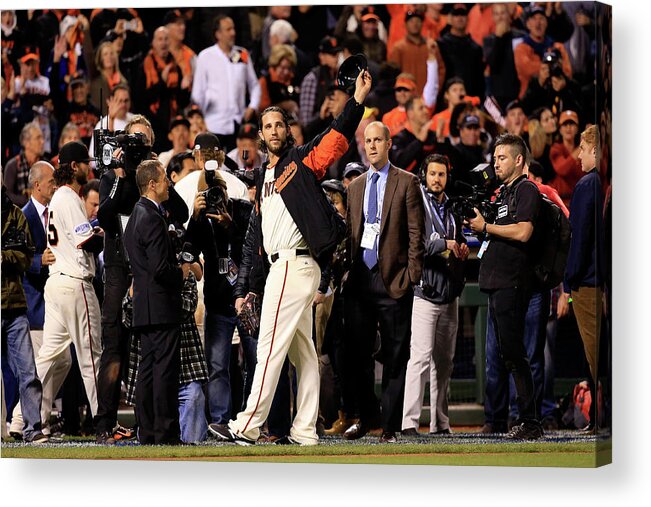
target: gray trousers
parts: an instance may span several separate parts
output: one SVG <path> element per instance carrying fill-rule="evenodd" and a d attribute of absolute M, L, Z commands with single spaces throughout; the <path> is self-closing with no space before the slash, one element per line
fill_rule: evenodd
<path fill-rule="evenodd" d="M 418 429 L 425 387 L 428 377 L 430 381 L 430 432 L 449 429 L 448 404 L 448 388 L 453 368 L 453 360 L 455 352 L 458 321 L 458 297 L 450 304 L 434 304 L 415 296 L 414 299 L 411 328 L 410 357 L 407 367 L 403 411 L 402 429 L 414 428 Z"/>

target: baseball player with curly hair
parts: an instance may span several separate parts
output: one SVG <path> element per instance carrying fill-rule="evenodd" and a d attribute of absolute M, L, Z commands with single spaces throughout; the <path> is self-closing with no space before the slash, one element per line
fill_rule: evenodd
<path fill-rule="evenodd" d="M 92 414 L 97 414 L 97 377 L 101 353 L 100 308 L 92 283 L 96 268 L 94 255 L 103 249 L 103 236 L 96 233 L 88 221 L 84 204 L 78 192 L 87 181 L 90 171 L 88 150 L 84 145 L 78 142 L 70 142 L 62 147 L 59 158 L 60 166 L 54 173 L 58 187 L 50 203 L 47 230 L 48 245 L 57 259 L 50 267 L 50 274 L 45 286 L 45 318 L 43 334 L 43 342 L 36 359 L 37 372 L 44 386 L 53 381 L 50 389 L 43 388 L 42 420 L 48 421 L 53 400 L 47 394 L 56 394 L 65 375 L 52 375 L 64 362 L 70 368 L 69 353 L 70 343 L 74 344 L 81 373 Z"/>
<path fill-rule="evenodd" d="M 344 110 L 325 131 L 303 146 L 295 147 L 286 112 L 276 107 L 267 108 L 261 115 L 259 137 L 262 148 L 268 152 L 268 160 L 263 166 L 257 181 L 255 212 L 257 223 L 252 271 L 266 271 L 269 264 L 264 290 L 257 354 L 257 365 L 250 394 L 245 409 L 227 425 L 211 424 L 209 429 L 218 439 L 251 446 L 259 437 L 261 427 L 267 418 L 284 359 L 287 355 L 296 368 L 298 381 L 297 410 L 289 435 L 275 443 L 313 445 L 318 443 L 316 428 L 319 400 L 319 374 L 318 361 L 312 338 L 312 302 L 320 281 L 321 270 L 330 260 L 345 231 L 345 225 L 318 183 L 329 166 L 346 152 L 364 112 L 363 102 L 371 89 L 371 76 L 366 70 L 357 76 L 354 95 L 346 104 Z M 243 303 L 239 297 L 236 306 L 238 313 Z"/>

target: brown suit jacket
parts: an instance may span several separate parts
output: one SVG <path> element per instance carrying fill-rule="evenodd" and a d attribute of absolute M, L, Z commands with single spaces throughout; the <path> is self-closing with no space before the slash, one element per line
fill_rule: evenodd
<path fill-rule="evenodd" d="M 378 263 L 381 276 L 390 297 L 397 299 L 406 294 L 410 288 L 420 282 L 424 252 L 424 212 L 422 196 L 420 191 L 418 178 L 414 175 L 396 167 L 391 164 L 389 170 L 383 202 L 378 250 Z M 364 212 L 364 198 L 366 183 L 366 174 L 352 181 L 347 190 L 347 246 L 348 264 L 352 275 L 363 261 L 360 245 L 365 221 Z M 348 280 L 356 278 L 352 276 Z"/>

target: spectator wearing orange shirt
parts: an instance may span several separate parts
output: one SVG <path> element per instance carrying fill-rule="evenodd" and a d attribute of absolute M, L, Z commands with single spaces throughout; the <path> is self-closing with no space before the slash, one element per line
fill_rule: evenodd
<path fill-rule="evenodd" d="M 519 98 L 523 98 L 531 79 L 537 78 L 541 68 L 542 58 L 546 51 L 557 48 L 560 53 L 563 73 L 568 78 L 572 78 L 572 70 L 569 57 L 563 45 L 555 41 L 547 35 L 548 21 L 544 7 L 534 6 L 528 9 L 525 14 L 526 20 L 526 27 L 529 33 L 525 36 L 523 42 L 516 46 L 514 52 L 515 65 L 520 83 L 520 91 Z"/>
<path fill-rule="evenodd" d="M 196 62 L 196 53 L 184 43 L 186 28 L 186 20 L 178 9 L 167 11 L 162 23 L 168 28 L 169 50 L 182 72 L 184 80 L 188 83 L 187 87 L 191 89 L 193 75 Z"/>
<path fill-rule="evenodd" d="M 410 10 L 405 13 L 405 23 L 407 30 L 406 36 L 402 39 L 398 41 L 390 52 L 389 61 L 394 62 L 398 65 L 402 72 L 407 72 L 414 76 L 416 84 L 416 93 L 421 94 L 425 85 L 427 77 L 427 62 L 429 54 L 429 49 L 425 37 L 422 36 L 421 31 L 423 25 L 424 15 L 421 11 L 414 10 Z"/>
<path fill-rule="evenodd" d="M 416 85 L 414 76 L 408 73 L 402 73 L 397 76 L 394 87 L 395 97 L 398 104 L 395 108 L 383 115 L 382 122 L 389 128 L 391 137 L 395 136 L 399 132 L 404 128 L 407 121 L 407 115 L 405 107 L 408 101 L 417 95 L 416 90 Z"/>
<path fill-rule="evenodd" d="M 466 89 L 463 79 L 456 77 L 452 77 L 446 81 L 443 92 L 443 98 L 448 108 L 434 115 L 431 128 L 436 131 L 439 142 L 450 135 L 450 121 L 452 116 L 452 112 L 457 105 L 467 102 L 477 106 L 480 102 L 478 97 L 472 97 L 466 96 Z"/>

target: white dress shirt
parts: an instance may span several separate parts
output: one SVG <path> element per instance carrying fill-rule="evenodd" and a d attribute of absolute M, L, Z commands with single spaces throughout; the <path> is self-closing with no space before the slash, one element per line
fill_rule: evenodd
<path fill-rule="evenodd" d="M 216 134 L 230 135 L 234 133 L 234 122 L 241 123 L 246 107 L 257 109 L 260 103 L 261 93 L 259 83 L 252 64 L 251 55 L 243 48 L 234 46 L 229 55 L 225 54 L 219 46 L 216 44 L 203 50 L 198 56 L 192 91 L 192 100 L 202 109 L 208 130 Z M 245 103 L 247 88 L 250 96 L 249 105 Z"/>

